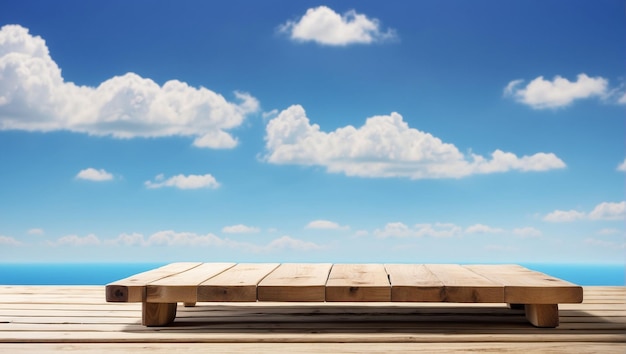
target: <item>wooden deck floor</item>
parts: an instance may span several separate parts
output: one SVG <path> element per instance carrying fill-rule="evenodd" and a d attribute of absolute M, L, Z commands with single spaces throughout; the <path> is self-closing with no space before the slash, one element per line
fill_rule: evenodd
<path fill-rule="evenodd" d="M 561 325 L 554 329 L 533 328 L 524 318 L 523 311 L 511 310 L 500 304 L 422 304 L 361 303 L 339 304 L 248 303 L 230 304 L 200 303 L 194 308 L 179 307 L 176 322 L 168 328 L 148 328 L 141 325 L 141 303 L 105 303 L 103 286 L 0 286 L 0 353 L 63 352 L 81 353 L 170 352 L 196 353 L 205 352 L 304 353 L 321 352 L 386 353 L 416 351 L 436 353 L 479 351 L 493 352 L 608 353 L 626 353 L 626 287 L 585 287 L 583 304 L 561 304 Z"/>

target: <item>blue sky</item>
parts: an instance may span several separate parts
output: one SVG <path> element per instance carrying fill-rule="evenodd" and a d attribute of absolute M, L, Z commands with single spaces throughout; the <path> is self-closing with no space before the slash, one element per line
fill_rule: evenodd
<path fill-rule="evenodd" d="M 623 1 L 403 1 L 385 2 L 239 1 L 217 2 L 191 1 L 27 1 L 0 2 L 0 259 L 4 261 L 176 261 L 491 262 L 540 262 L 623 263 L 626 244 L 625 157 L 626 45 Z"/>

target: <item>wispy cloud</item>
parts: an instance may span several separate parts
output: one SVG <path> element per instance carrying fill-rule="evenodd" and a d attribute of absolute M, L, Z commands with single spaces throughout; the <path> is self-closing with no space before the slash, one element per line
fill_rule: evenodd
<path fill-rule="evenodd" d="M 448 237 L 459 236 L 462 232 L 462 228 L 454 224 L 448 223 L 438 223 L 432 224 L 428 223 L 420 224 L 415 224 L 414 226 L 410 227 L 403 223 L 399 222 L 390 222 L 392 223 L 387 223 L 383 229 L 375 229 L 373 233 L 376 237 L 383 238 L 427 237 Z"/>
<path fill-rule="evenodd" d="M 320 125 L 311 124 L 302 106 L 294 105 L 283 111 L 266 125 L 266 151 L 265 160 L 270 163 L 324 166 L 330 173 L 343 173 L 349 176 L 370 177 L 401 177 L 414 179 L 435 178 L 459 178 L 477 174 L 485 174 L 510 171 L 543 171 L 564 168 L 566 164 L 553 153 L 537 153 L 533 155 L 519 157 L 513 153 L 495 150 L 489 158 L 474 154 L 465 157 L 453 144 L 445 143 L 428 133 L 409 127 L 400 114 L 394 113 L 384 116 L 375 116 L 367 119 L 364 125 L 358 128 L 349 125 L 327 133 L 320 130 Z"/>
<path fill-rule="evenodd" d="M 619 229 L 611 228 L 603 228 L 596 233 L 599 235 L 612 235 L 619 234 L 621 231 Z"/>
<path fill-rule="evenodd" d="M 624 159 L 624 161 L 618 165 L 617 170 L 620 171 L 626 172 L 626 159 Z"/>
<path fill-rule="evenodd" d="M 539 230 L 535 228 L 531 227 L 524 227 L 520 228 L 516 228 L 512 230 L 513 234 L 514 234 L 518 236 L 526 238 L 529 237 L 538 237 L 542 236 L 542 232 Z"/>
<path fill-rule="evenodd" d="M 60 238 L 53 242 L 49 242 L 48 244 L 58 246 L 91 246 L 100 245 L 101 243 L 100 239 L 96 235 L 92 234 L 87 234 L 89 235 L 83 237 L 76 235 L 67 235 Z"/>
<path fill-rule="evenodd" d="M 556 75 L 552 81 L 544 79 L 544 77 L 540 76 L 532 80 L 524 87 L 520 87 L 524 81 L 520 79 L 509 82 L 504 90 L 505 96 L 512 97 L 519 102 L 527 105 L 535 109 L 559 108 L 567 106 L 577 100 L 595 97 L 601 98 L 606 96 L 609 92 L 607 79 L 600 77 L 590 77 L 583 73 L 578 75 L 577 80 L 572 82 L 565 78 Z"/>
<path fill-rule="evenodd" d="M 261 230 L 260 229 L 256 227 L 247 226 L 242 224 L 238 224 L 236 225 L 226 226 L 222 228 L 222 232 L 225 233 L 233 234 L 248 233 L 257 233 Z"/>
<path fill-rule="evenodd" d="M 288 34 L 293 41 L 306 42 L 312 41 L 322 45 L 337 46 L 344 46 L 352 44 L 367 44 L 386 41 L 397 38 L 396 31 L 390 28 L 385 30 L 381 28 L 380 21 L 374 18 L 370 18 L 363 14 L 359 14 L 355 10 L 351 10 L 341 15 L 330 8 L 325 6 L 321 6 L 314 8 L 309 8 L 303 16 L 296 21 L 288 21 L 279 27 L 279 31 Z"/>
<path fill-rule="evenodd" d="M 96 87 L 78 85 L 65 81 L 57 64 L 51 57 L 46 43 L 41 37 L 31 35 L 27 29 L 18 25 L 5 25 L 0 30 L 0 93 L 0 130 L 52 131 L 61 130 L 121 138 L 179 136 L 194 137 L 194 146 L 210 148 L 232 148 L 237 145 L 237 140 L 227 130 L 240 126 L 246 116 L 259 110 L 258 100 L 246 93 L 234 92 L 237 103 L 229 102 L 221 95 L 203 87 L 196 88 L 177 80 L 167 81 L 161 86 L 149 78 L 144 78 L 134 73 L 128 73 L 110 78 Z"/>
<path fill-rule="evenodd" d="M 7 236 L 0 235 L 0 245 L 7 246 L 20 246 L 22 243 L 16 240 L 15 238 Z"/>
<path fill-rule="evenodd" d="M 588 238 L 584 241 L 586 245 L 594 246 L 612 249 L 626 249 L 626 241 L 623 240 L 618 242 L 610 240 L 606 240 L 594 238 Z"/>
<path fill-rule="evenodd" d="M 137 233 L 129 234 L 121 234 L 116 239 L 103 241 L 105 244 L 123 246 L 140 246 L 144 247 L 161 246 L 170 246 L 225 247 L 242 251 L 255 253 L 264 252 L 269 252 L 279 250 L 289 250 L 310 251 L 323 249 L 324 247 L 313 242 L 297 239 L 286 235 L 275 239 L 266 244 L 256 244 L 248 242 L 241 242 L 219 237 L 211 233 L 203 234 L 199 234 L 188 232 L 178 232 L 171 230 L 163 230 L 155 233 L 147 237 Z"/>
<path fill-rule="evenodd" d="M 113 179 L 114 177 L 112 174 L 103 169 L 88 168 L 80 171 L 78 173 L 75 177 L 76 179 L 80 179 L 98 182 L 109 181 Z"/>
<path fill-rule="evenodd" d="M 324 246 L 308 241 L 295 238 L 285 235 L 272 240 L 265 244 L 257 244 L 249 242 L 241 242 L 219 237 L 212 233 L 201 234 L 190 232 L 180 232 L 172 230 L 162 230 L 145 237 L 142 233 L 123 233 L 114 238 L 100 238 L 93 233 L 86 236 L 70 235 L 61 237 L 54 241 L 49 241 L 45 244 L 52 246 L 81 247 L 203 247 L 213 247 L 234 249 L 242 252 L 253 253 L 271 252 L 283 250 L 312 251 L 323 250 Z M 0 244 L 19 245 L 20 243 L 9 237 L 0 236 Z"/>
<path fill-rule="evenodd" d="M 44 230 L 40 228 L 32 228 L 26 231 L 30 235 L 35 235 L 40 236 L 45 234 Z"/>
<path fill-rule="evenodd" d="M 171 187 L 181 189 L 196 189 L 205 188 L 216 189 L 221 185 L 217 181 L 211 174 L 199 175 L 187 175 L 187 176 L 180 174 L 166 179 L 163 174 L 160 174 L 155 177 L 154 181 L 148 181 L 144 182 L 145 186 L 150 189 L 154 189 L 167 187 Z"/>
<path fill-rule="evenodd" d="M 595 208 L 589 213 L 573 210 L 566 211 L 556 210 L 544 216 L 543 220 L 550 222 L 569 222 L 586 219 L 593 220 L 626 220 L 626 201 L 620 202 L 603 202 L 595 206 Z"/>
<path fill-rule="evenodd" d="M 322 250 L 324 247 L 313 242 L 298 239 L 288 236 L 283 236 L 279 238 L 272 241 L 268 244 L 260 248 L 260 250 L 265 251 L 270 251 L 287 249 L 303 251 L 311 251 Z"/>
<path fill-rule="evenodd" d="M 495 228 L 482 224 L 475 224 L 470 226 L 465 229 L 465 233 L 472 234 L 478 233 L 481 234 L 487 234 L 500 233 L 504 232 L 504 230 L 500 228 Z"/>
<path fill-rule="evenodd" d="M 305 227 L 305 228 L 310 229 L 316 229 L 337 230 L 345 230 L 349 229 L 349 226 L 343 226 L 335 222 L 327 220 L 316 220 L 309 222 Z"/>

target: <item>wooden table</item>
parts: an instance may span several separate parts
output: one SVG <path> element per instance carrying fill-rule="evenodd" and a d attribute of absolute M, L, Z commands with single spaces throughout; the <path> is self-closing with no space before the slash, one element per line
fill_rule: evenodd
<path fill-rule="evenodd" d="M 557 327 L 559 323 L 558 304 L 571 303 L 580 303 L 584 300 L 582 287 L 517 265 L 402 264 L 336 264 L 318 263 L 302 264 L 254 263 L 174 263 L 145 272 L 106 285 L 106 301 L 111 302 L 142 302 L 142 324 L 146 326 L 166 326 L 174 321 L 178 301 L 190 307 L 200 302 L 422 302 L 487 303 L 505 303 L 514 308 L 524 307 L 527 320 L 537 327 Z"/>

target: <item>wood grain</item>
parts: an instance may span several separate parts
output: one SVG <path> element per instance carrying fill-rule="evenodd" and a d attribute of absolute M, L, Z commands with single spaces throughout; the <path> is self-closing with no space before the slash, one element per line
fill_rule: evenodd
<path fill-rule="evenodd" d="M 544 305 L 532 304 L 525 304 L 525 314 L 527 319 L 531 323 L 536 327 L 545 328 L 553 328 L 559 326 L 559 312 L 557 304 Z"/>
<path fill-rule="evenodd" d="M 165 326 L 171 324 L 174 320 L 176 316 L 177 303 L 152 303 L 142 302 L 142 325 L 151 327 L 154 326 Z"/>
<path fill-rule="evenodd" d="M 127 278 L 116 281 L 109 284 L 105 287 L 106 300 L 110 302 L 141 302 L 146 300 L 146 285 L 151 282 L 191 269 L 200 265 L 202 263 L 194 262 L 181 262 L 179 263 L 173 263 L 154 269 L 133 275 Z"/>
<path fill-rule="evenodd" d="M 389 276 L 389 280 L 391 284 L 391 301 L 398 302 L 410 302 L 414 301 L 423 302 L 439 302 L 444 301 L 444 288 L 443 284 L 425 265 L 417 264 L 385 264 L 385 270 Z"/>
<path fill-rule="evenodd" d="M 331 269 L 326 286 L 326 301 L 332 302 L 341 301 L 391 301 L 391 288 L 385 267 L 381 264 L 335 264 Z"/>
<path fill-rule="evenodd" d="M 504 285 L 504 301 L 508 303 L 529 304 L 546 304 L 579 303 L 583 301 L 583 291 L 581 287 L 571 283 L 539 272 L 534 271 L 518 265 L 469 265 L 464 267 L 482 276 Z"/>
<path fill-rule="evenodd" d="M 234 263 L 204 263 L 185 271 L 151 282 L 147 285 L 146 296 L 146 301 L 156 303 L 197 302 L 197 289 L 199 284 L 234 266 Z"/>
<path fill-rule="evenodd" d="M 258 285 L 257 291 L 259 301 L 300 301 L 304 302 L 317 301 L 325 301 L 325 286 L 332 264 L 324 264 L 320 263 L 310 264 L 301 264 L 290 263 L 286 264 L 282 264 L 264 278 Z"/>
<path fill-rule="evenodd" d="M 425 266 L 444 284 L 443 301 L 465 303 L 499 303 L 504 302 L 504 286 L 498 283 L 481 276 L 470 270 L 460 265 L 452 264 L 430 264 Z"/>
<path fill-rule="evenodd" d="M 260 263 L 258 264 L 239 264 L 210 279 L 206 280 L 198 286 L 198 301 L 252 302 L 257 301 L 257 284 L 280 265 L 277 263 Z"/>
<path fill-rule="evenodd" d="M 179 352 L 279 352 L 294 353 L 325 352 L 413 352 L 436 353 L 477 351 L 517 353 L 552 352 L 623 353 L 626 342 L 626 287 L 584 287 L 585 297 L 584 302 L 560 305 L 560 326 L 553 329 L 537 329 L 528 323 L 522 311 L 509 310 L 505 304 L 407 303 L 266 303 L 200 303 L 194 308 L 179 307 L 176 322 L 172 326 L 161 328 L 141 326 L 141 303 L 107 303 L 103 296 L 104 286 L 0 286 L 0 353 L 63 352 L 79 353 L 124 352 L 150 353 Z"/>

